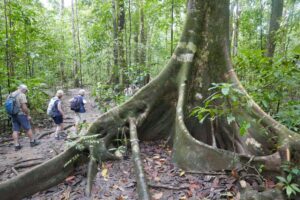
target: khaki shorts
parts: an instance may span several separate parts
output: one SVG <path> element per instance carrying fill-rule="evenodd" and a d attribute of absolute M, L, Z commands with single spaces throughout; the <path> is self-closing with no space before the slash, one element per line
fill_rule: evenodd
<path fill-rule="evenodd" d="M 78 124 L 83 123 L 86 119 L 86 114 L 84 113 L 75 113 L 75 123 Z"/>

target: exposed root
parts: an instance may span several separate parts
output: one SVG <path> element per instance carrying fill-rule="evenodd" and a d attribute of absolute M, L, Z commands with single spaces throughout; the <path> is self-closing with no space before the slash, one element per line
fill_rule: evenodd
<path fill-rule="evenodd" d="M 94 159 L 96 158 L 91 157 L 88 165 L 87 182 L 86 188 L 85 192 L 86 196 L 90 197 L 91 195 L 91 193 L 93 182 L 98 170 L 97 171 L 98 162 Z"/>
<path fill-rule="evenodd" d="M 56 185 L 61 182 L 73 171 L 74 167 L 74 163 L 68 164 L 70 165 L 65 166 L 66 162 L 71 160 L 78 152 L 74 148 L 70 148 L 61 154 L 40 165 L 35 167 L 28 171 L 21 174 L 16 177 L 1 183 L 0 186 L 0 195 L 2 200 L 20 199 L 46 189 L 52 186 Z M 16 191 L 18 192 L 11 192 Z"/>
<path fill-rule="evenodd" d="M 148 200 L 152 199 L 150 197 L 148 188 L 144 172 L 143 167 L 140 156 L 140 151 L 138 141 L 135 120 L 131 118 L 129 119 L 130 127 L 130 138 L 131 143 L 132 153 L 134 164 L 136 177 L 137 183 L 137 187 L 139 199 L 144 200 Z"/>

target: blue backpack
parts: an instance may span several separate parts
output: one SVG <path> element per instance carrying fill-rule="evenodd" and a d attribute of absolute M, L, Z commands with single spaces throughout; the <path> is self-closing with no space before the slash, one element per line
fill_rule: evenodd
<path fill-rule="evenodd" d="M 14 96 L 11 95 L 13 94 L 9 95 L 9 96 L 6 101 L 5 103 L 5 107 L 7 114 L 11 116 L 16 115 L 19 113 L 20 109 L 17 105 L 16 103 L 16 99 L 19 94 L 19 93 Z"/>

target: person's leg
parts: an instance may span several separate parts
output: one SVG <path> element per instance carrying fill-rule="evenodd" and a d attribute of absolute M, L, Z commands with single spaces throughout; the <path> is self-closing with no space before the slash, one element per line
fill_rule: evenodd
<path fill-rule="evenodd" d="M 80 113 L 77 113 L 76 111 L 75 116 L 75 130 L 77 135 L 79 133 L 80 125 L 81 118 Z"/>
<path fill-rule="evenodd" d="M 30 129 L 26 131 L 26 133 L 30 140 L 30 142 L 34 141 L 34 137 L 33 134 L 32 129 Z"/>
<path fill-rule="evenodd" d="M 14 145 L 16 146 L 20 145 L 19 142 L 18 138 L 19 132 L 17 131 L 13 131 L 13 132 L 12 136 L 14 141 Z"/>
<path fill-rule="evenodd" d="M 17 116 L 13 116 L 11 120 L 12 120 L 12 125 L 13 133 L 12 135 L 14 142 L 15 149 L 16 151 L 21 149 L 21 146 L 19 142 L 20 125 L 20 124 Z"/>
<path fill-rule="evenodd" d="M 57 125 L 56 129 L 55 136 L 56 139 L 60 139 L 60 135 L 59 135 L 63 130 L 63 120 L 62 116 L 56 116 L 54 120 Z"/>
<path fill-rule="evenodd" d="M 61 128 L 60 124 L 58 124 L 56 125 L 55 138 L 58 139 L 59 139 L 59 133 L 61 129 Z"/>
<path fill-rule="evenodd" d="M 37 145 L 41 143 L 37 141 L 34 137 L 30 122 L 28 119 L 29 118 L 25 115 L 19 115 L 19 120 L 22 127 L 26 132 L 26 133 L 30 140 L 30 146 L 32 147 Z"/>

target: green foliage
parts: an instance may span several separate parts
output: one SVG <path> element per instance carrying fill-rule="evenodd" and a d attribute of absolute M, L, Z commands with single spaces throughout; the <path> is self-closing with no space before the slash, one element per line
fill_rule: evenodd
<path fill-rule="evenodd" d="M 280 57 L 274 57 L 273 63 L 270 63 L 260 50 L 254 50 L 244 49 L 246 50 L 241 50 L 238 56 L 234 58 L 234 60 L 237 72 L 248 92 L 253 98 L 266 112 L 270 114 L 276 119 L 281 122 L 289 128 L 295 131 L 299 131 L 300 123 L 299 121 L 300 117 L 299 107 L 300 103 L 300 91 L 297 89 L 300 83 L 300 70 L 295 63 L 295 55 L 291 55 L 291 57 L 284 58 Z"/>
<path fill-rule="evenodd" d="M 276 178 L 278 179 L 279 183 L 283 184 L 283 188 L 285 191 L 288 198 L 290 198 L 294 196 L 296 197 L 299 193 L 300 195 L 300 168 L 291 163 L 287 163 L 283 165 L 282 168 L 286 174 L 286 176 L 277 176 Z"/>
<path fill-rule="evenodd" d="M 251 126 L 251 124 L 241 118 L 237 118 L 235 114 L 239 109 L 243 108 L 247 108 L 248 104 L 248 100 L 244 97 L 244 93 L 235 87 L 231 84 L 227 83 L 213 83 L 211 88 L 208 89 L 213 92 L 213 93 L 203 101 L 203 106 L 199 106 L 193 109 L 190 115 L 197 117 L 200 123 L 203 123 L 206 118 L 213 120 L 218 117 L 224 117 L 227 119 L 227 123 L 230 124 L 233 122 L 238 122 L 240 130 L 240 135 L 246 135 L 247 131 Z"/>

